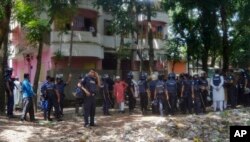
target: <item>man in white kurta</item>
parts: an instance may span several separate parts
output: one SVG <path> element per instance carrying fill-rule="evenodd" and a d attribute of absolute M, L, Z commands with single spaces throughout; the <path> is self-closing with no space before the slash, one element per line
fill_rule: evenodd
<path fill-rule="evenodd" d="M 13 92 L 14 96 L 14 103 L 15 109 L 20 108 L 22 108 L 22 100 L 21 87 L 21 83 L 20 83 L 18 78 L 16 78 L 14 82 L 15 85 L 14 90 L 14 94 Z"/>
<path fill-rule="evenodd" d="M 223 103 L 225 99 L 224 90 L 223 83 L 224 85 L 224 80 L 223 75 L 222 77 L 219 73 L 219 71 L 216 71 L 214 76 L 212 77 L 210 85 L 212 86 L 213 90 L 213 104 L 214 110 L 215 112 L 218 107 L 220 108 L 220 111 L 223 111 Z"/>

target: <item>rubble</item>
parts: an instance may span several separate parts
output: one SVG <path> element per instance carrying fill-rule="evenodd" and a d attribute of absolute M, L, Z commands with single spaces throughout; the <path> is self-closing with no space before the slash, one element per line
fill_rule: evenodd
<path fill-rule="evenodd" d="M 98 141 L 105 142 L 118 142 L 122 141 L 131 142 L 152 142 L 189 142 L 193 141 L 200 142 L 206 142 L 229 141 L 229 127 L 233 125 L 250 125 L 250 108 L 243 108 L 241 109 L 227 110 L 223 112 L 213 112 L 203 115 L 184 115 L 166 116 L 164 117 L 148 115 L 149 116 L 121 114 L 114 114 L 110 117 L 101 116 L 97 116 L 97 120 L 98 127 L 84 128 L 83 125 L 83 118 L 72 115 L 66 115 L 65 121 L 59 122 L 54 122 L 40 121 L 37 123 L 33 124 L 26 122 L 25 124 L 18 122 L 14 125 L 9 125 L 13 123 L 0 118 L 1 125 L 0 128 L 0 141 L 11 141 L 7 134 L 13 135 L 15 132 L 15 136 L 19 137 L 20 141 L 24 140 L 25 141 L 33 141 L 39 139 L 38 141 L 77 141 L 86 142 L 84 141 L 94 142 Z"/>

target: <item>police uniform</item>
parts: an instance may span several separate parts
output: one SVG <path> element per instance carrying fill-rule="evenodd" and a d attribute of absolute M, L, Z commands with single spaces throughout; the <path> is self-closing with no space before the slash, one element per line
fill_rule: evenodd
<path fill-rule="evenodd" d="M 194 78 L 193 82 L 193 86 L 194 100 L 194 109 L 196 114 L 198 114 L 202 113 L 202 109 L 201 111 L 202 105 L 204 105 L 204 103 L 201 96 L 200 88 L 200 84 L 201 84 L 198 78 Z"/>
<path fill-rule="evenodd" d="M 163 112 L 165 108 L 165 102 L 166 104 L 165 98 L 166 100 L 165 93 L 165 84 L 163 80 L 158 80 L 156 84 L 156 89 L 155 87 L 156 94 L 156 98 L 155 98 L 157 101 L 159 108 L 160 115 L 163 116 Z"/>
<path fill-rule="evenodd" d="M 238 97 L 237 101 L 238 99 L 238 104 L 241 104 L 246 105 L 247 103 L 247 98 L 245 94 L 244 96 L 244 91 L 246 83 L 247 76 L 246 76 L 244 72 L 241 72 L 238 84 L 238 91 L 239 95 L 238 93 Z"/>
<path fill-rule="evenodd" d="M 227 86 L 226 87 L 228 95 L 228 99 L 230 104 L 232 108 L 236 108 L 237 100 L 237 89 L 235 83 L 234 85 L 235 80 L 233 75 L 232 74 L 228 74 L 226 77 Z"/>
<path fill-rule="evenodd" d="M 75 114 L 77 115 L 84 116 L 84 99 L 86 96 L 80 86 L 79 88 L 78 85 L 75 89 Z M 79 107 L 81 107 L 82 105 L 82 114 L 79 114 Z"/>
<path fill-rule="evenodd" d="M 49 82 L 49 81 L 46 80 L 45 83 L 44 81 L 41 87 L 41 103 L 40 101 L 41 105 L 41 110 L 45 113 L 43 114 L 44 116 L 45 121 L 47 119 L 48 105 L 48 97 L 46 91 L 46 87 Z"/>
<path fill-rule="evenodd" d="M 100 91 L 102 95 L 103 99 L 103 114 L 106 115 L 110 115 L 109 111 L 110 105 L 111 107 L 111 102 L 109 92 L 109 86 L 106 80 L 104 79 L 103 78 L 102 83 L 100 87 Z"/>
<path fill-rule="evenodd" d="M 213 102 L 214 110 L 215 112 L 218 106 L 217 105 L 219 104 L 220 111 L 223 111 L 223 103 L 225 99 L 224 86 L 223 88 L 224 82 L 224 77 L 220 76 L 217 72 L 213 77 L 211 81 L 211 85 L 213 88 Z"/>
<path fill-rule="evenodd" d="M 143 114 L 145 111 L 147 111 L 148 101 L 147 89 L 148 89 L 147 83 L 146 79 L 140 79 L 138 82 L 139 92 L 140 98 L 141 110 Z"/>
<path fill-rule="evenodd" d="M 171 114 L 174 114 L 176 110 L 177 106 L 176 108 L 177 100 L 177 83 L 175 79 L 168 79 L 166 82 L 166 88 L 168 95 L 168 102 L 170 106 L 169 109 Z"/>
<path fill-rule="evenodd" d="M 87 89 L 89 91 L 90 95 L 91 96 L 86 96 L 84 100 L 84 113 L 85 111 L 84 118 L 85 124 L 83 125 L 87 127 L 88 125 L 93 126 L 95 125 L 94 121 L 96 105 L 95 97 L 97 94 L 97 83 L 96 79 L 90 76 L 86 76 L 82 82 L 83 87 Z M 90 118 L 90 123 L 89 120 L 89 116 Z"/>
<path fill-rule="evenodd" d="M 203 109 L 204 114 L 206 112 L 206 108 L 208 105 L 207 96 L 208 98 L 208 92 L 207 87 L 208 89 L 208 82 L 206 78 L 205 77 L 201 77 L 200 80 L 199 84 L 200 82 L 200 88 L 201 98 L 203 102 L 203 104 L 201 105 Z"/>
<path fill-rule="evenodd" d="M 188 109 L 189 114 L 190 113 L 192 113 L 193 100 L 192 97 L 192 80 L 188 79 L 184 79 L 182 83 L 183 90 L 182 94 L 183 92 L 182 100 L 183 98 L 183 110 L 185 114 Z"/>
<path fill-rule="evenodd" d="M 60 110 L 60 114 L 63 115 L 63 111 L 64 105 L 63 107 L 65 95 L 64 92 L 64 88 L 65 88 L 67 84 L 62 81 L 64 80 L 59 79 L 60 81 L 56 84 L 56 88 L 58 91 L 60 95 L 60 101 L 59 106 Z"/>
<path fill-rule="evenodd" d="M 51 114 L 51 110 L 53 106 L 55 110 L 55 118 L 56 116 L 57 120 L 60 120 L 59 107 L 58 99 L 57 96 L 56 91 L 56 87 L 54 83 L 52 82 L 48 82 L 46 85 L 46 91 L 48 98 L 48 112 L 47 116 L 48 120 L 51 120 L 50 116 Z"/>
<path fill-rule="evenodd" d="M 13 117 L 14 99 L 14 95 L 13 92 L 14 88 L 15 84 L 14 86 L 14 81 L 12 80 L 11 75 L 12 73 L 10 71 L 6 74 L 8 75 L 5 75 L 5 91 L 7 95 L 7 116 L 9 117 Z M 8 90 L 7 85 L 8 84 L 10 88 L 10 90 Z M 11 94 L 13 95 L 10 95 Z"/>
<path fill-rule="evenodd" d="M 129 101 L 129 112 L 132 112 L 134 109 L 136 104 L 136 100 L 134 95 L 133 92 L 135 93 L 135 85 L 133 81 L 131 80 L 133 79 L 128 79 L 127 84 L 128 84 L 127 93 Z"/>

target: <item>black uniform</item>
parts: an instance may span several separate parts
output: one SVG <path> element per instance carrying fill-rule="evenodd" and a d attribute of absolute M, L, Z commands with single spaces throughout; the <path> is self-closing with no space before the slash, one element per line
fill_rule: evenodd
<path fill-rule="evenodd" d="M 200 88 L 200 82 L 198 78 L 196 78 L 193 80 L 193 84 L 194 98 L 194 109 L 196 114 L 198 114 L 202 113 L 202 110 L 201 109 L 204 104 L 203 100 L 201 99 L 203 99 L 201 95 Z"/>
<path fill-rule="evenodd" d="M 89 126 L 93 126 L 95 125 L 94 120 L 95 115 L 96 103 L 95 97 L 97 94 L 97 82 L 96 78 L 94 78 L 90 76 L 86 76 L 83 81 L 82 83 L 83 87 L 87 89 L 89 91 L 90 95 L 91 96 L 86 96 L 84 100 L 84 113 L 85 111 L 84 118 L 85 123 L 84 125 L 86 126 L 91 125 Z M 89 120 L 89 116 L 90 118 L 90 123 Z"/>
<path fill-rule="evenodd" d="M 14 101 L 14 96 L 13 92 L 15 84 L 14 83 L 13 79 L 9 76 L 8 75 L 5 79 L 5 91 L 7 95 L 7 116 L 9 117 L 13 117 L 13 113 Z M 8 84 L 10 88 L 10 92 L 7 88 L 7 84 Z"/>
<path fill-rule="evenodd" d="M 182 86 L 184 87 L 182 99 L 183 99 L 183 110 L 185 114 L 188 109 L 189 114 L 190 113 L 192 113 L 193 100 L 192 97 L 192 80 L 188 79 L 184 79 L 182 83 L 183 83 Z"/>
<path fill-rule="evenodd" d="M 51 110 L 53 106 L 55 110 L 55 116 L 58 121 L 62 120 L 60 118 L 59 105 L 58 98 L 56 92 L 56 87 L 54 83 L 52 82 L 48 82 L 46 85 L 46 93 L 48 97 L 48 112 L 47 116 L 48 120 L 52 121 L 50 120 L 52 120 L 50 116 L 51 116 Z"/>
<path fill-rule="evenodd" d="M 147 111 L 148 101 L 147 89 L 148 89 L 147 81 L 142 79 L 138 81 L 139 92 L 140 98 L 141 110 L 144 114 L 145 111 Z"/>
<path fill-rule="evenodd" d="M 127 93 L 129 101 L 129 112 L 132 112 L 135 108 L 136 104 L 136 100 L 134 95 L 133 92 L 135 93 L 135 85 L 133 81 L 131 80 L 133 79 L 128 79 L 127 84 L 128 84 Z"/>
<path fill-rule="evenodd" d="M 177 106 L 177 84 L 176 80 L 172 79 L 168 79 L 170 80 L 167 80 L 166 84 L 166 88 L 168 93 L 169 100 L 168 100 L 170 104 L 168 105 L 170 105 L 169 109 L 171 114 L 174 114 L 177 108 L 176 104 Z"/>
<path fill-rule="evenodd" d="M 155 87 L 156 93 L 156 98 L 155 98 L 159 107 L 159 111 L 161 116 L 163 116 L 163 113 L 166 107 L 166 101 L 165 90 L 166 90 L 164 81 L 162 80 L 158 80 L 156 84 L 156 89 Z"/>
<path fill-rule="evenodd" d="M 100 88 L 100 93 L 102 94 L 103 100 L 103 114 L 106 115 L 110 115 L 109 110 L 109 109 L 111 105 L 111 101 L 109 91 L 109 86 L 107 82 L 105 81 L 107 80 L 103 80 Z"/>
<path fill-rule="evenodd" d="M 230 104 L 232 108 L 236 108 L 237 102 L 237 90 L 235 82 L 234 84 L 235 80 L 235 79 L 233 75 L 232 74 L 228 74 L 226 78 L 226 87 L 228 95 L 229 104 Z"/>

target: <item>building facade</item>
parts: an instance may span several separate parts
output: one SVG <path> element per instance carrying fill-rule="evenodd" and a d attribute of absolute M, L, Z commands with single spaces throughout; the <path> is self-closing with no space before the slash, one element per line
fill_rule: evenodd
<path fill-rule="evenodd" d="M 47 38 L 49 43 L 45 43 L 42 56 L 42 66 L 41 70 L 40 81 L 44 80 L 48 71 L 51 70 L 61 70 L 67 67 L 70 53 L 71 33 L 73 30 L 71 68 L 78 70 L 86 70 L 92 68 L 99 70 L 115 70 L 117 65 L 116 58 L 116 50 L 120 43 L 120 36 L 112 34 L 108 29 L 112 19 L 112 17 L 103 11 L 94 8 L 92 4 L 93 0 L 81 0 L 79 7 L 72 23 L 68 23 L 65 25 L 68 32 L 64 33 L 59 30 L 57 21 L 55 20 L 52 26 L 52 30 Z M 31 82 L 33 82 L 36 69 L 36 63 L 37 49 L 29 46 L 27 42 L 25 42 L 25 33 L 18 24 L 16 24 L 11 26 L 11 46 L 13 50 L 12 54 L 11 63 L 14 69 L 13 75 L 22 79 L 23 74 L 27 72 L 31 74 Z M 139 71 L 141 62 L 138 55 L 138 50 L 144 58 L 143 64 L 144 68 L 148 68 L 148 61 L 147 30 L 147 21 L 146 16 L 141 15 L 138 17 L 140 26 L 139 40 L 138 44 L 130 47 L 132 52 L 131 56 L 122 60 L 121 70 L 126 70 Z M 167 37 L 168 23 L 167 24 L 168 18 L 167 13 L 158 11 L 152 19 L 152 26 L 154 38 L 153 43 L 155 51 L 155 64 L 154 71 L 163 71 L 169 64 L 165 64 L 165 61 L 161 60 L 159 55 L 163 53 L 163 49 L 165 45 L 164 41 Z M 125 37 L 125 43 L 133 43 L 132 37 Z"/>

